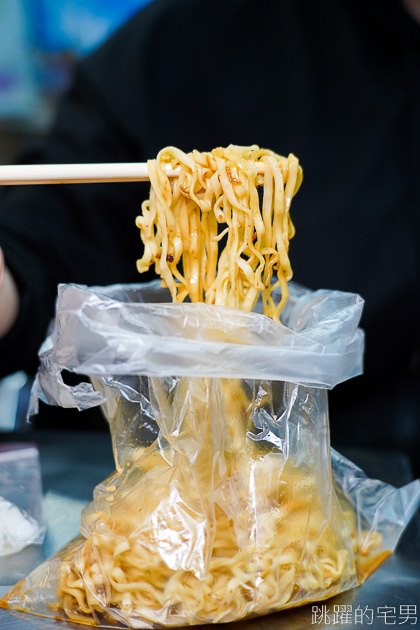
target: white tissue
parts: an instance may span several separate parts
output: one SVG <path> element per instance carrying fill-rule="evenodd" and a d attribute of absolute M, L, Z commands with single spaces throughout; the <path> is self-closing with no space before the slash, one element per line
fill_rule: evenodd
<path fill-rule="evenodd" d="M 36 521 L 23 510 L 22 510 L 12 503 L 0 496 L 0 556 L 6 556 L 20 551 L 29 544 L 40 542 L 40 537 L 42 537 L 44 532 L 44 527 Z"/>

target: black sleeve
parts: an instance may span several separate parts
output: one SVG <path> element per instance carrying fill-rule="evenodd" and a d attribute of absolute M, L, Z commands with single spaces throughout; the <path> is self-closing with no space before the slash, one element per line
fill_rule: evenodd
<path fill-rule="evenodd" d="M 200 36 L 202 42 L 210 28 L 201 17 L 208 15 L 208 0 L 197 5 L 191 0 L 154 0 L 119 30 L 99 49 L 81 63 L 75 75 L 73 85 L 62 101 L 53 129 L 44 140 L 26 150 L 18 162 L 30 164 L 117 162 L 143 161 L 155 156 L 163 146 L 174 144 L 188 151 L 198 145 L 197 140 L 204 135 L 203 146 L 207 148 L 213 144 L 215 125 L 209 118 L 205 126 L 196 127 L 192 114 L 207 89 L 198 72 L 202 65 L 202 58 L 192 54 L 191 42 L 181 34 L 188 33 L 192 8 L 198 13 L 195 21 L 203 31 Z M 97 285 L 149 280 L 151 275 L 137 275 L 135 262 L 141 255 L 141 243 L 135 221 L 141 203 L 148 195 L 149 184 L 120 184 L 101 184 L 4 187 L 0 192 L 0 242 L 6 261 L 18 285 L 21 302 L 18 320 L 12 330 L 0 343 L 0 377 L 19 369 L 33 373 L 37 366 L 37 352 L 53 315 L 57 284 L 71 282 Z M 192 76 L 199 77 L 199 89 L 195 88 L 195 100 L 183 86 L 188 79 L 176 69 L 174 54 L 176 46 L 176 63 L 182 68 L 189 60 L 193 68 Z"/>
<path fill-rule="evenodd" d="M 149 279 L 137 274 L 135 263 L 141 252 L 141 243 L 135 221 L 141 202 L 148 194 L 148 184 L 120 184 L 99 184 L 5 187 L 0 192 L 0 245 L 3 249 L 6 262 L 18 285 L 21 303 L 18 320 L 11 331 L 0 343 L 0 377 L 21 368 L 32 374 L 37 367 L 37 351 L 46 333 L 49 321 L 53 315 L 57 283 L 70 282 L 100 285 Z M 141 35 L 155 19 L 156 8 L 145 13 L 119 32 L 96 53 L 80 65 L 71 88 L 61 104 L 53 129 L 44 140 L 26 150 L 19 159 L 19 163 L 80 163 L 142 161 L 148 157 L 137 134 L 130 134 L 130 112 L 124 116 L 126 99 L 141 111 L 142 93 L 147 92 L 142 81 L 144 58 L 142 51 L 147 43 Z M 137 74 L 123 94 L 118 81 L 111 86 L 110 73 L 122 74 L 120 83 Z M 139 113 L 146 136 L 148 125 L 145 111 Z M 130 75 L 124 75 L 129 64 Z"/>

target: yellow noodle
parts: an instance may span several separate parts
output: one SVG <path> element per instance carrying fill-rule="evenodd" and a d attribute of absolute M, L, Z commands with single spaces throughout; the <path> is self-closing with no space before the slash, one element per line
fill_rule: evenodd
<path fill-rule="evenodd" d="M 348 549 L 341 529 L 346 527 L 337 501 L 326 514 L 318 495 L 315 478 L 311 480 L 278 453 L 263 455 L 256 445 L 245 436 L 253 402 L 245 393 L 239 382 L 225 381 L 223 407 L 227 414 L 225 450 L 221 455 L 227 465 L 219 471 L 214 468 L 214 452 L 204 446 L 198 448 L 194 474 L 190 462 L 178 450 L 169 483 L 154 484 L 152 495 L 146 491 L 152 486 L 154 469 L 146 464 L 149 449 L 139 450 L 135 466 L 141 469 L 143 459 L 146 467 L 141 484 L 137 482 L 112 510 L 110 518 L 94 529 L 94 534 L 61 565 L 60 594 L 65 615 L 74 620 L 90 611 L 93 620 L 96 614 L 111 619 L 106 611 L 118 611 L 119 619 L 135 628 L 142 621 L 169 625 L 229 621 L 254 613 L 265 613 L 293 604 L 316 598 L 320 594 L 334 594 L 356 583 L 352 543 L 358 551 L 364 544 L 355 533 Z M 184 432 L 206 442 L 206 433 L 214 428 L 207 416 L 209 384 L 203 379 L 180 379 L 179 400 L 187 400 Z M 203 537 L 201 550 L 195 558 L 192 538 L 202 525 Z M 200 513 L 194 510 L 194 483 L 202 489 Z M 177 498 L 173 491 L 177 486 L 184 493 Z M 135 507 L 142 502 L 143 509 L 139 512 Z M 264 400 L 271 399 L 269 390 Z M 257 496 L 251 489 L 257 486 Z M 85 589 L 80 588 L 80 576 Z"/>
<path fill-rule="evenodd" d="M 302 174 L 297 158 L 291 154 L 286 158 L 256 146 L 242 147 L 232 145 L 225 149 L 219 148 L 209 153 L 194 152 L 187 154 L 170 146 L 159 153 L 156 160 L 149 160 L 151 188 L 150 198 L 142 204 L 142 214 L 136 220 L 144 246 L 144 254 L 137 262 L 138 271 L 143 272 L 153 264 L 157 273 L 162 277 L 163 285 L 169 288 L 174 301 L 181 302 L 187 297 L 194 302 L 201 301 L 251 310 L 264 290 L 264 313 L 278 320 L 288 296 L 287 282 L 292 278 L 292 272 L 288 255 L 289 241 L 294 231 L 289 215 L 291 200 L 300 185 Z M 169 179 L 164 170 L 165 163 L 180 168 L 180 177 Z M 281 302 L 275 305 L 270 294 L 276 287 L 281 287 Z M 261 209 L 257 188 L 263 185 L 263 201 Z M 265 172 L 263 177 L 257 173 L 260 161 L 264 164 Z M 277 273 L 277 279 L 273 279 L 273 272 Z"/>

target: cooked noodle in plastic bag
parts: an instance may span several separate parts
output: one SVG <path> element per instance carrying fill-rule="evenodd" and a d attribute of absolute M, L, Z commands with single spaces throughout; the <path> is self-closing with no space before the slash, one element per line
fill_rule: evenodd
<path fill-rule="evenodd" d="M 117 471 L 95 489 L 94 499 L 83 512 L 79 538 L 39 567 L 7 594 L 2 604 L 35 613 L 95 625 L 142 628 L 231 621 L 323 599 L 361 584 L 390 553 L 419 502 L 420 489 L 418 480 L 399 490 L 366 478 L 362 472 L 335 451 L 330 451 L 326 389 L 361 372 L 364 339 L 358 325 L 363 301 L 356 295 L 331 291 L 310 292 L 292 284 L 281 324 L 257 313 L 203 304 L 167 304 L 168 292 L 152 284 L 91 289 L 70 285 L 60 287 L 55 329 L 43 347 L 34 396 L 52 404 L 84 408 L 101 404 L 110 425 Z M 91 381 L 71 388 L 60 377 L 63 369 L 89 376 Z"/>

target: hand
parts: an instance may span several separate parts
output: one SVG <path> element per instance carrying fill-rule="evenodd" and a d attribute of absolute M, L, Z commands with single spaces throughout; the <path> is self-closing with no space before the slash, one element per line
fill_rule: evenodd
<path fill-rule="evenodd" d="M 13 278 L 5 264 L 2 250 L 0 249 L 0 338 L 4 336 L 10 329 L 17 318 L 19 302 L 19 298 L 17 288 Z"/>

